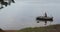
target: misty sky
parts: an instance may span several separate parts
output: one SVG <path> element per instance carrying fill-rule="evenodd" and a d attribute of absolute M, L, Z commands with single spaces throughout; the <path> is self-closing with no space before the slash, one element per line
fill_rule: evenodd
<path fill-rule="evenodd" d="M 15 0 L 16 2 L 17 3 L 12 3 L 11 6 L 8 6 L 2 9 L 0 9 L 0 28 L 4 29 L 5 30 L 10 29 L 8 30 L 13 29 L 14 30 L 23 28 L 28 27 L 35 27 L 36 25 L 36 27 L 40 26 L 44 26 L 44 22 L 40 22 L 39 24 L 35 22 L 37 21 L 35 20 L 37 16 L 45 15 L 44 14 L 46 11 L 48 15 L 49 16 L 53 16 L 54 17 L 54 21 L 50 24 L 60 24 L 60 0 Z M 51 23 L 49 22 L 48 22 L 49 24 Z"/>

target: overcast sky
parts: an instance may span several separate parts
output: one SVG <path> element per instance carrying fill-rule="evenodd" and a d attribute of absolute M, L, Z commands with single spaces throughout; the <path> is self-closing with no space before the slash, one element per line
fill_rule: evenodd
<path fill-rule="evenodd" d="M 35 20 L 37 16 L 45 15 L 44 14 L 46 11 L 48 15 L 49 16 L 53 16 L 54 17 L 54 21 L 50 24 L 55 24 L 60 24 L 60 0 L 15 0 L 16 2 L 17 3 L 12 3 L 11 6 L 8 6 L 2 9 L 0 9 L 0 27 L 5 30 L 10 29 L 8 30 L 13 29 L 14 30 L 23 28 L 28 27 L 33 27 L 38 26 L 36 27 L 40 26 L 44 26 L 44 22 L 40 22 L 39 24 L 35 22 L 37 21 Z M 49 25 L 50 23 L 48 21 Z"/>

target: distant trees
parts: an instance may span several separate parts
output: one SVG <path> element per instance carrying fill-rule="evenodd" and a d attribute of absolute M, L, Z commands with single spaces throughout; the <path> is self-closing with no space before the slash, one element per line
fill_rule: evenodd
<path fill-rule="evenodd" d="M 5 8 L 3 6 L 4 4 L 7 8 L 7 5 L 11 5 L 11 3 L 15 3 L 15 1 L 13 0 L 8 0 L 8 2 L 3 1 L 5 0 L 0 0 L 1 7 L 0 8 L 0 9 Z"/>

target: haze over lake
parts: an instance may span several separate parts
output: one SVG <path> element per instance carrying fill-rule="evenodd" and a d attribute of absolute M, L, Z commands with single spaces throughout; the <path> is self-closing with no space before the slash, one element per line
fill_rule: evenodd
<path fill-rule="evenodd" d="M 27 27 L 35 27 L 44 26 L 44 22 L 40 22 L 39 24 L 35 22 L 37 21 L 35 20 L 37 16 L 45 15 L 44 14 L 46 11 L 48 15 L 49 16 L 53 16 L 54 17 L 54 21 L 50 24 L 60 24 L 60 0 L 15 0 L 16 2 L 17 3 L 12 3 L 11 6 L 8 6 L 2 9 L 0 9 L 0 28 L 4 29 L 5 30 L 9 30 L 7 29 L 12 30 L 10 29 L 15 30 L 16 30 Z M 48 24 L 49 26 L 50 22 L 48 22 Z"/>

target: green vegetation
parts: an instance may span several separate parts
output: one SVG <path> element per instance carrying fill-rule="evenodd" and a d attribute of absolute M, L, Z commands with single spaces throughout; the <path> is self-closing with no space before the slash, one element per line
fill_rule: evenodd
<path fill-rule="evenodd" d="M 53 30 L 51 31 L 55 30 L 59 30 L 60 28 L 60 24 L 56 24 L 58 25 L 52 25 L 44 27 L 40 27 L 30 28 L 32 27 L 28 28 L 25 28 L 18 31 L 19 32 L 50 32 L 48 31 L 52 32 L 49 30 Z"/>

